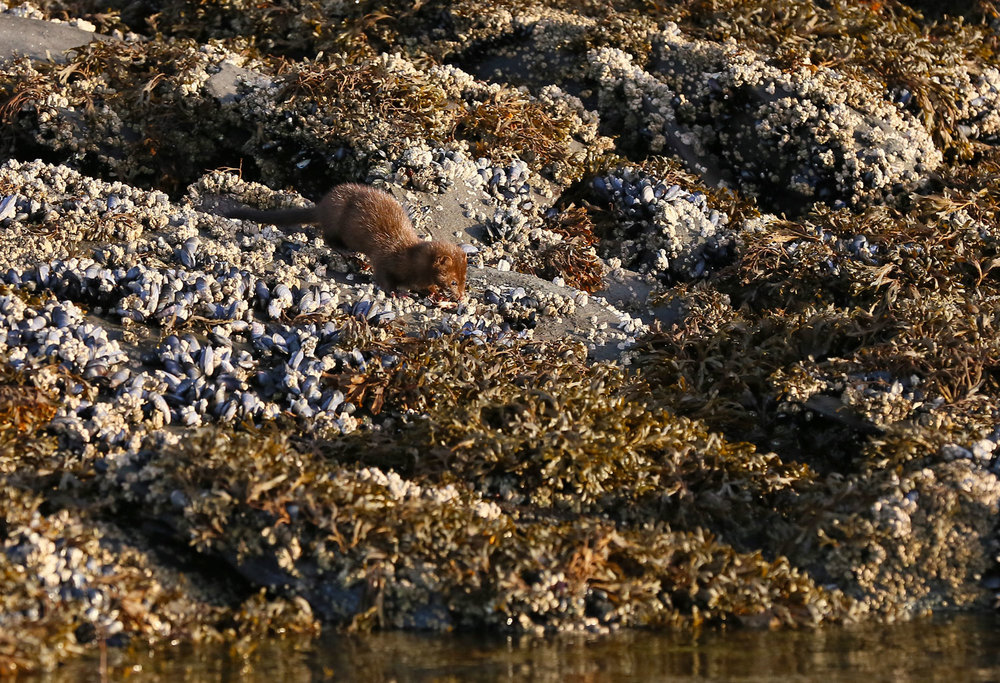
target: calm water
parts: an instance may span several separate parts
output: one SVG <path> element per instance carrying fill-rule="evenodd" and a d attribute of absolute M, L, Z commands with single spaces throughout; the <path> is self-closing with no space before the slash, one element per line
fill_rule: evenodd
<path fill-rule="evenodd" d="M 157 657 L 133 659 L 139 667 L 112 663 L 107 680 L 168 681 L 296 681 L 329 680 L 373 682 L 390 681 L 531 681 L 586 682 L 708 680 L 768 681 L 1000 681 L 1000 617 L 964 615 L 895 625 L 829 629 L 804 632 L 756 632 L 704 633 L 697 637 L 644 633 L 632 633 L 601 638 L 556 638 L 541 640 L 405 634 L 385 634 L 363 637 L 329 636 L 302 650 L 289 643 L 264 648 L 247 663 L 230 655 L 226 647 L 161 653 Z M 100 680 L 98 661 L 88 660 L 64 668 L 46 680 L 59 681 Z"/>

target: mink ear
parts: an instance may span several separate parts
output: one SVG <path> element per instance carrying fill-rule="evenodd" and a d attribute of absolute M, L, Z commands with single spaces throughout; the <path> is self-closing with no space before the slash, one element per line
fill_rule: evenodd
<path fill-rule="evenodd" d="M 442 268 L 450 264 L 451 260 L 451 256 L 445 253 L 441 253 L 436 255 L 434 259 L 434 266 L 438 268 Z"/>

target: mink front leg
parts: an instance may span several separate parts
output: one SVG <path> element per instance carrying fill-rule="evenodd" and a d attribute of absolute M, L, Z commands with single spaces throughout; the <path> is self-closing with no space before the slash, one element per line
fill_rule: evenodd
<path fill-rule="evenodd" d="M 393 277 L 383 269 L 376 269 L 374 275 L 375 285 L 391 296 L 395 296 L 397 287 L 397 283 Z"/>

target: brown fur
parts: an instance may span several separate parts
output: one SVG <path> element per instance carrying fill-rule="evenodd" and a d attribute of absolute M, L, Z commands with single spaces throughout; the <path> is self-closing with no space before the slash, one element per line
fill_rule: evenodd
<path fill-rule="evenodd" d="M 376 188 L 359 184 L 344 184 L 334 187 L 317 205 L 308 208 L 268 211 L 240 208 L 225 213 L 229 217 L 273 224 L 281 227 L 304 224 L 319 224 L 325 242 L 333 247 L 364 253 L 372 260 L 375 284 L 389 292 L 402 288 L 437 293 L 441 291 L 450 293 L 456 299 L 463 299 L 467 265 L 466 255 L 458 245 L 440 241 L 426 242 L 419 238 L 404 209 L 392 195 Z"/>

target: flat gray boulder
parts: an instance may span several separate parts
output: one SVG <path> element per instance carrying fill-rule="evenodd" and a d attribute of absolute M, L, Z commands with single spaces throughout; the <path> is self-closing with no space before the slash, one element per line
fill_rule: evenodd
<path fill-rule="evenodd" d="M 0 14 L 0 62 L 8 62 L 21 57 L 27 57 L 33 60 L 46 60 L 60 63 L 68 61 L 65 52 L 89 43 L 94 40 L 109 40 L 106 36 L 72 26 L 68 24 L 19 17 L 9 14 Z"/>

